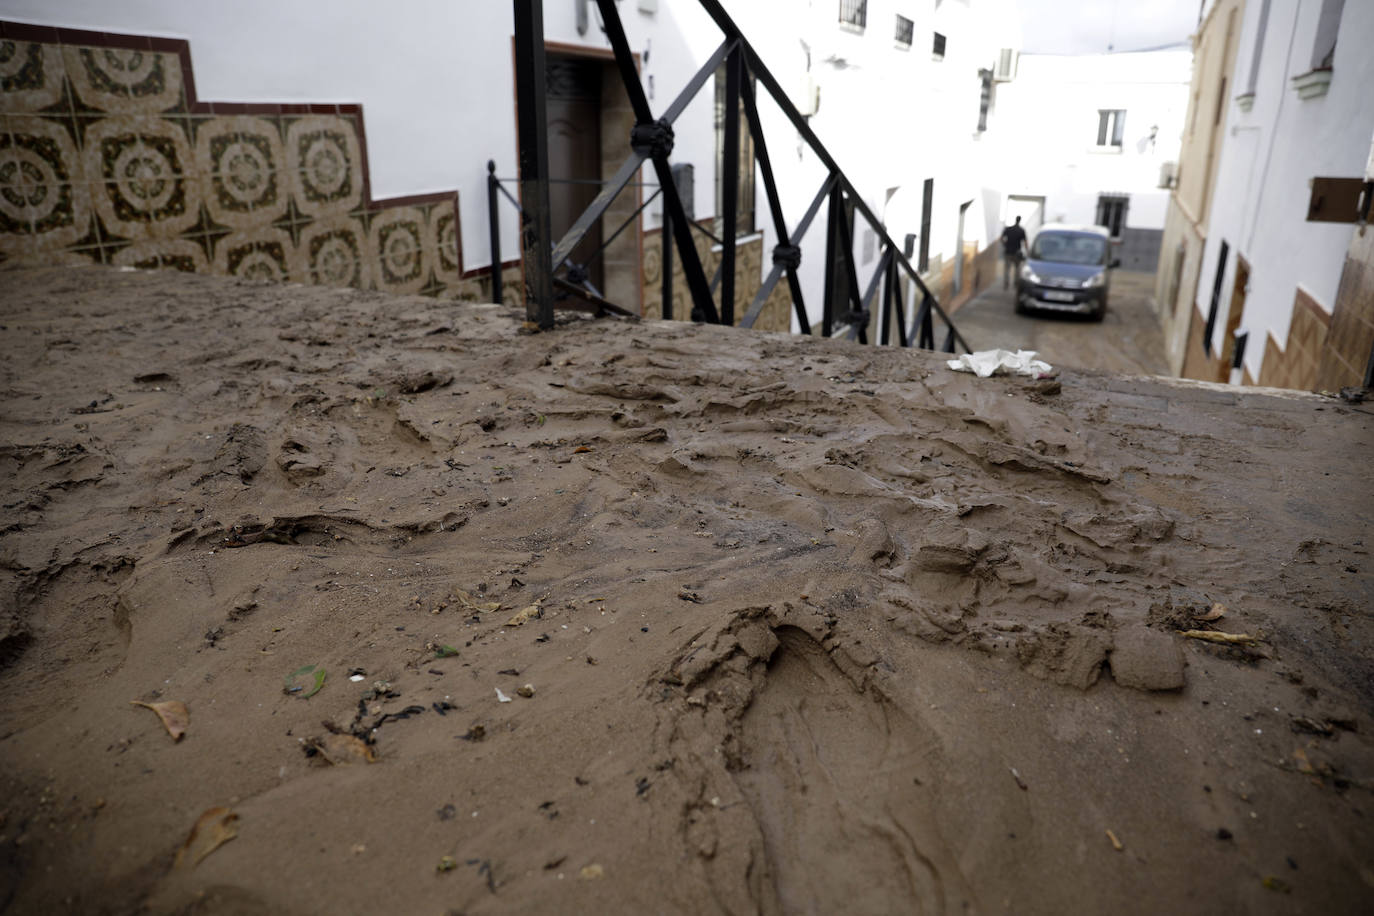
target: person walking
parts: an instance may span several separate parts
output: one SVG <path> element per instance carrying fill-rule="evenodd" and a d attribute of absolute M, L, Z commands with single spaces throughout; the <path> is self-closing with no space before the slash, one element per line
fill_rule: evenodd
<path fill-rule="evenodd" d="M 1005 227 L 1000 237 L 1003 247 L 1004 277 L 1004 290 L 1008 289 L 1015 276 L 1021 261 L 1024 257 L 1027 240 L 1026 232 L 1021 226 L 1021 217 L 1017 216 L 1012 226 Z"/>

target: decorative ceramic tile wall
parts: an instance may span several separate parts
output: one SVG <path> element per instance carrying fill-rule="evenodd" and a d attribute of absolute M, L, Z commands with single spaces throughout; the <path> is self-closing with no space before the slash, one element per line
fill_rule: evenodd
<path fill-rule="evenodd" d="M 1312 390 L 1315 385 L 1331 317 L 1301 288 L 1295 294 L 1291 323 L 1284 347 L 1280 350 L 1272 333 L 1266 334 L 1264 359 L 1261 367 L 1259 384 L 1263 386 Z"/>
<path fill-rule="evenodd" d="M 761 271 L 763 245 L 761 236 L 739 242 L 736 251 L 736 323 L 742 318 L 762 284 Z M 662 287 L 662 252 L 661 229 L 645 231 L 642 253 L 642 272 L 644 316 L 654 318 L 661 317 Z M 775 286 L 754 325 L 755 329 L 786 332 L 790 330 L 792 302 L 785 279 Z M 677 320 L 690 320 L 692 306 L 680 259 L 675 250 L 673 258 L 673 317 Z M 693 239 L 708 280 L 714 276 L 721 259 L 720 252 L 712 252 L 710 239 L 701 233 L 693 233 Z"/>
<path fill-rule="evenodd" d="M 0 267 L 102 263 L 471 299 L 487 296 L 490 279 L 463 272 L 456 192 L 374 202 L 369 193 L 362 106 L 208 103 L 197 100 L 187 42 L 0 22 Z"/>

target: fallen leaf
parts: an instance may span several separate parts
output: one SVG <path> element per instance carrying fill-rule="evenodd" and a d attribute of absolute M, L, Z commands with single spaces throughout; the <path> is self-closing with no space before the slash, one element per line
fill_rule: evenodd
<path fill-rule="evenodd" d="M 193 868 L 218 847 L 237 836 L 235 824 L 239 816 L 226 807 L 217 806 L 208 809 L 200 815 L 187 838 L 176 854 L 174 868 Z"/>
<path fill-rule="evenodd" d="M 457 862 L 454 857 L 445 854 L 436 866 L 436 872 L 446 872 L 451 871 L 457 868 Z"/>
<path fill-rule="evenodd" d="M 455 589 L 453 594 L 456 599 L 465 609 L 482 612 L 491 612 L 500 610 L 502 606 L 501 602 L 477 602 L 472 595 L 460 589 Z"/>
<path fill-rule="evenodd" d="M 1211 630 L 1188 630 L 1182 632 L 1181 636 L 1224 645 L 1253 645 L 1259 642 L 1258 637 L 1248 634 L 1234 634 Z"/>
<path fill-rule="evenodd" d="M 189 725 L 189 712 L 185 704 L 179 701 L 166 701 L 154 703 L 147 703 L 139 701 L 131 701 L 131 705 L 145 707 L 155 712 L 174 741 L 181 741 Z"/>
<path fill-rule="evenodd" d="M 315 665 L 308 665 L 297 669 L 284 678 L 284 692 L 296 695 L 302 698 L 310 698 L 320 691 L 325 683 L 326 675 L 326 670 Z M 304 685 L 297 683 L 297 679 L 305 675 L 311 675 L 309 689 Z"/>
<path fill-rule="evenodd" d="M 598 879 L 604 877 L 604 868 L 599 864 L 594 863 L 583 867 L 580 871 L 580 877 L 587 880 Z"/>
<path fill-rule="evenodd" d="M 435 652 L 436 658 L 445 658 L 459 655 L 459 650 L 451 645 L 443 644 L 438 647 Z"/>
<path fill-rule="evenodd" d="M 375 750 L 359 738 L 348 734 L 328 734 L 321 738 L 311 738 L 306 743 L 306 747 L 314 749 L 319 757 L 333 765 L 346 765 L 359 762 L 371 763 L 376 761 Z"/>
<path fill-rule="evenodd" d="M 579 446 L 574 449 L 574 454 L 584 453 L 588 453 L 594 450 L 587 446 Z"/>
<path fill-rule="evenodd" d="M 542 608 L 537 604 L 526 607 L 518 612 L 509 619 L 506 623 L 507 626 L 519 626 L 532 619 L 535 619 L 542 616 Z"/>
<path fill-rule="evenodd" d="M 1214 603 L 1208 611 L 1200 615 L 1196 615 L 1196 619 L 1204 621 L 1211 621 L 1219 619 L 1225 615 L 1228 609 L 1222 603 Z"/>

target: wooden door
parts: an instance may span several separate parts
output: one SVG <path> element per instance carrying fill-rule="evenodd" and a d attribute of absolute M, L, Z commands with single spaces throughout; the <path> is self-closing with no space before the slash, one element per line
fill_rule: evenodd
<path fill-rule="evenodd" d="M 600 143 L 600 111 L 601 64 L 592 60 L 550 55 L 546 63 L 548 141 L 551 231 L 555 241 L 560 239 L 597 195 L 601 166 Z M 591 282 L 601 291 L 605 291 L 603 258 L 599 256 L 588 264 L 602 244 L 602 227 L 599 219 L 569 256 L 572 262 L 586 266 Z"/>

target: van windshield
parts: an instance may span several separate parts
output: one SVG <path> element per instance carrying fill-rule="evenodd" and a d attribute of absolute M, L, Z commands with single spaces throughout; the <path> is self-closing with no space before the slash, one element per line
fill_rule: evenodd
<path fill-rule="evenodd" d="M 1106 263 L 1107 244 L 1105 240 L 1096 236 L 1084 234 L 1056 233 L 1040 233 L 1036 238 L 1030 253 L 1030 259 L 1081 265 L 1096 265 Z"/>

